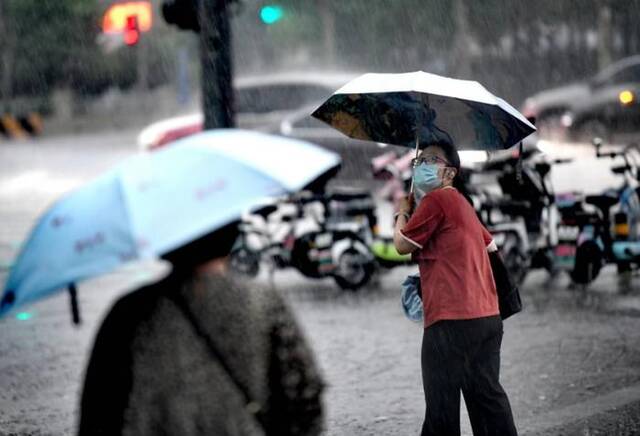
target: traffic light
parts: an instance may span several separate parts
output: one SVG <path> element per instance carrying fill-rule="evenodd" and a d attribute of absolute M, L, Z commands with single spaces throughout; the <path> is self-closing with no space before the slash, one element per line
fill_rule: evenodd
<path fill-rule="evenodd" d="M 102 18 L 102 30 L 103 34 L 113 36 L 122 37 L 126 45 L 131 46 L 136 45 L 139 41 L 142 33 L 150 31 L 153 25 L 152 10 L 151 3 L 147 0 L 141 0 L 139 1 L 128 1 L 115 3 L 108 7 Z"/>
<path fill-rule="evenodd" d="M 200 32 L 200 27 L 198 18 L 199 0 L 163 0 L 162 7 L 162 15 L 167 23 L 175 25 L 181 29 L 186 30 L 191 30 L 195 32 Z"/>
<path fill-rule="evenodd" d="M 140 29 L 139 29 L 137 16 L 131 15 L 126 18 L 126 23 L 123 36 L 125 44 L 129 46 L 134 46 L 139 42 L 140 36 Z"/>
<path fill-rule="evenodd" d="M 274 24 L 279 21 L 283 18 L 284 14 L 282 7 L 275 5 L 268 5 L 261 8 L 260 13 L 260 17 L 263 23 L 270 25 Z"/>

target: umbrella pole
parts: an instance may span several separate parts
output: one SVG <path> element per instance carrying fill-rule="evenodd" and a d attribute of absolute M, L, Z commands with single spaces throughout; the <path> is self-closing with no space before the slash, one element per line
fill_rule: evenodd
<path fill-rule="evenodd" d="M 516 170 L 516 178 L 518 182 L 518 183 L 522 183 L 522 165 L 523 147 L 523 143 L 521 140 L 519 144 L 518 160 Z"/>
<path fill-rule="evenodd" d="M 77 289 L 75 283 L 71 283 L 68 287 L 68 292 L 69 292 L 73 324 L 77 326 L 81 324 L 81 320 L 79 311 L 79 307 L 77 299 Z"/>
<path fill-rule="evenodd" d="M 417 134 L 416 135 L 416 139 L 415 154 L 415 158 L 417 158 L 419 154 L 419 138 Z M 414 186 L 413 185 L 413 179 L 412 177 L 410 191 L 409 193 L 412 194 Z"/>

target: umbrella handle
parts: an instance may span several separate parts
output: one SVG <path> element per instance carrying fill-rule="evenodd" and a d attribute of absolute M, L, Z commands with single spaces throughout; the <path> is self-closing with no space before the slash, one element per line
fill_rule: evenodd
<path fill-rule="evenodd" d="M 80 316 L 79 307 L 77 299 L 77 289 L 75 283 L 71 283 L 68 287 L 68 293 L 69 291 L 73 325 L 77 326 L 81 324 L 81 320 Z"/>

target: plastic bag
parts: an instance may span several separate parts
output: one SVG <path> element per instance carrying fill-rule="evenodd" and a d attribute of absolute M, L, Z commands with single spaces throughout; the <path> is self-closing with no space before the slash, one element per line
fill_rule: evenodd
<path fill-rule="evenodd" d="M 423 319 L 423 306 L 421 296 L 421 291 L 420 278 L 419 274 L 408 275 L 401 285 L 401 304 L 406 317 L 410 320 L 417 323 L 422 323 Z"/>

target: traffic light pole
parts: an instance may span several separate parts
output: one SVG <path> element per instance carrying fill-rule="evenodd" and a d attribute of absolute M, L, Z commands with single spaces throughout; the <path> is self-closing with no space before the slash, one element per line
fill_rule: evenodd
<path fill-rule="evenodd" d="M 200 40 L 200 47 L 202 70 L 202 75 L 201 79 L 204 117 L 204 129 L 234 127 L 233 104 L 232 71 L 231 44 L 231 30 L 229 12 L 229 6 L 232 0 L 201 0 L 199 6 Z"/>

